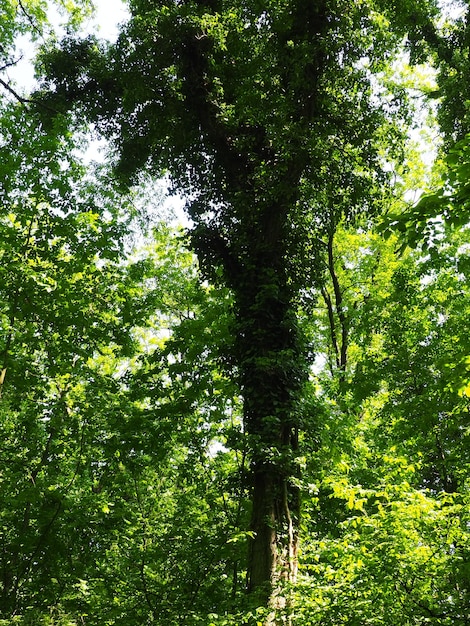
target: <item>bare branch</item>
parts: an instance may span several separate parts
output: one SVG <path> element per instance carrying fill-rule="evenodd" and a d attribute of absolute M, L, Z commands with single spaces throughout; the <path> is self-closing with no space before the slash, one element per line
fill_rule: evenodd
<path fill-rule="evenodd" d="M 23 13 L 30 24 L 32 29 L 33 29 L 41 38 L 43 34 L 42 32 L 33 19 L 24 6 L 21 0 L 18 0 L 18 4 L 22 12 Z"/>
<path fill-rule="evenodd" d="M 54 114 L 58 114 L 61 112 L 48 105 L 43 102 L 22 96 L 7 82 L 0 78 L 0 85 L 4 87 L 17 101 L 24 105 L 34 105 L 42 108 Z"/>
<path fill-rule="evenodd" d="M 0 66 L 0 71 L 3 71 L 9 68 L 14 66 L 22 60 L 23 60 L 23 56 L 22 54 L 19 58 L 14 60 L 7 63 L 1 67 Z"/>
<path fill-rule="evenodd" d="M 13 89 L 9 83 L 0 78 L 0 85 L 4 87 L 17 101 L 24 105 L 29 104 L 34 104 L 34 101 L 30 99 L 26 98 L 25 98 L 18 93 L 15 89 Z"/>

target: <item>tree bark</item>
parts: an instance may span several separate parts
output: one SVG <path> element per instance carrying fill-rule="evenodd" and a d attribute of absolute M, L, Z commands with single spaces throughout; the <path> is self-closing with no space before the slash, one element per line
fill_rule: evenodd
<path fill-rule="evenodd" d="M 238 359 L 244 403 L 244 426 L 250 442 L 251 460 L 252 513 L 250 529 L 252 536 L 250 544 L 247 571 L 247 590 L 258 604 L 279 607 L 284 602 L 282 588 L 284 582 L 295 582 L 297 569 L 298 531 L 300 511 L 299 491 L 293 480 L 297 474 L 295 458 L 297 452 L 299 422 L 297 412 L 297 402 L 305 374 L 304 360 L 297 332 L 290 288 L 285 277 L 285 260 L 283 254 L 274 254 L 257 255 L 253 270 L 246 272 L 243 283 L 237 291 L 238 319 Z"/>

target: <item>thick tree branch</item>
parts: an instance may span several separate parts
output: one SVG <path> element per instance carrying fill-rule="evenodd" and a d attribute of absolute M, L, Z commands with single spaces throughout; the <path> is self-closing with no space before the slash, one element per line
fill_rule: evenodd
<path fill-rule="evenodd" d="M 346 368 L 347 362 L 348 336 L 348 320 L 343 305 L 343 298 L 341 289 L 335 269 L 333 246 L 334 238 L 334 234 L 333 232 L 329 234 L 327 250 L 328 250 L 328 267 L 333 286 L 336 312 L 341 326 L 341 338 L 339 360 L 339 367 L 342 373 L 342 379 L 344 379 L 344 373 Z"/>
<path fill-rule="evenodd" d="M 4 87 L 11 95 L 13 95 L 16 100 L 22 104 L 36 104 L 33 100 L 26 98 L 20 95 L 16 90 L 12 88 L 10 84 L 0 78 L 0 85 Z"/>
<path fill-rule="evenodd" d="M 327 308 L 328 319 L 330 328 L 330 332 L 331 340 L 335 356 L 335 361 L 338 368 L 340 367 L 340 357 L 338 344 L 336 334 L 336 325 L 333 306 L 330 295 L 323 284 L 321 287 L 321 293 L 324 301 Z"/>

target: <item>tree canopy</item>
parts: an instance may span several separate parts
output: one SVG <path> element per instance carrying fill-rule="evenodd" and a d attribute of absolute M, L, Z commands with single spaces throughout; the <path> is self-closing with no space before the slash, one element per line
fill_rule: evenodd
<path fill-rule="evenodd" d="M 331 1 L 129 0 L 129 18 L 112 44 L 79 29 L 89 4 L 64 5 L 65 36 L 53 35 L 43 4 L 7 1 L 0 39 L 3 60 L 0 147 L 1 309 L 0 624 L 83 624 L 328 625 L 465 625 L 469 617 L 469 428 L 468 262 L 466 92 L 467 22 L 433 1 Z M 25 96 L 9 78 L 19 36 L 37 42 L 37 88 Z M 411 134 L 426 124 L 442 139 L 435 170 L 428 175 Z M 190 226 L 179 229 L 164 216 L 165 193 L 182 196 Z M 109 141 L 105 163 L 88 163 L 82 153 L 93 134 Z M 428 190 L 414 206 L 406 200 L 417 189 Z M 423 87 L 422 73 L 436 77 Z"/>

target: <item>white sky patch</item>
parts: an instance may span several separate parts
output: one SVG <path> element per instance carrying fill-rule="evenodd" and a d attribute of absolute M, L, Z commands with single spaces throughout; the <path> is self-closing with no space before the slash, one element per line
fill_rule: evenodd
<path fill-rule="evenodd" d="M 86 29 L 92 32 L 96 29 L 98 36 L 109 41 L 115 41 L 119 33 L 119 29 L 120 25 L 128 20 L 129 16 L 129 12 L 127 8 L 121 0 L 95 0 L 96 14 Z"/>
<path fill-rule="evenodd" d="M 442 20 L 448 20 L 446 19 L 456 20 L 465 16 L 467 9 L 466 3 L 458 0 L 440 0 L 438 3 L 442 16 Z"/>
<path fill-rule="evenodd" d="M 129 12 L 125 4 L 120 0 L 94 0 L 95 10 L 94 15 L 85 21 L 82 28 L 82 34 L 95 33 L 98 38 L 110 41 L 115 41 L 119 33 L 120 25 L 129 19 Z M 16 45 L 16 53 L 14 58 L 18 60 L 16 64 L 9 68 L 6 74 L 8 81 L 23 95 L 33 90 L 36 86 L 33 63 L 36 52 L 36 47 L 31 41 L 28 35 L 17 38 Z M 52 30 L 60 40 L 66 33 L 64 26 L 65 18 L 52 6 L 48 12 L 48 17 Z"/>

